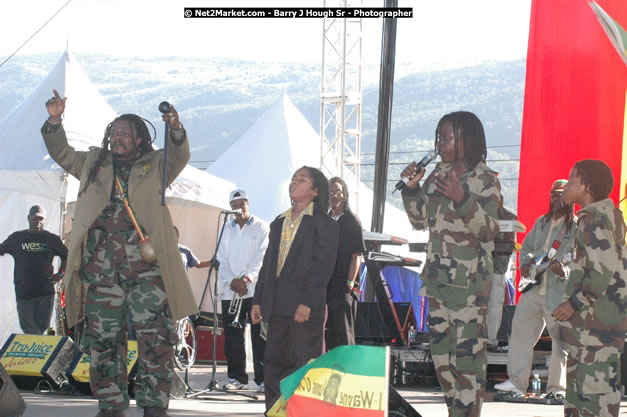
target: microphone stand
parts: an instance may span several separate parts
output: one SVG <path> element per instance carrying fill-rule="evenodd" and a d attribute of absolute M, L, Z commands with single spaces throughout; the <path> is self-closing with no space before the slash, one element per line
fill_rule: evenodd
<path fill-rule="evenodd" d="M 212 295 L 213 315 L 213 338 L 212 361 L 212 373 L 210 382 L 205 389 L 189 394 L 186 393 L 185 398 L 194 398 L 200 395 L 206 394 L 213 391 L 217 392 L 221 392 L 238 395 L 258 400 L 258 396 L 236 391 L 229 391 L 219 387 L 215 378 L 216 372 L 216 361 L 217 331 L 218 327 L 217 304 L 217 286 L 219 267 L 219 262 L 217 259 L 217 254 L 228 218 L 228 216 L 225 212 L 224 218 L 217 242 L 214 254 L 210 261 L 210 267 L 208 273 L 207 279 L 198 308 L 199 312 L 196 317 L 197 319 L 201 310 L 208 286 L 209 286 L 212 272 L 215 268 L 216 274 L 216 278 L 214 281 L 214 286 Z"/>
<path fill-rule="evenodd" d="M 165 207 L 165 192 L 167 176 L 167 153 L 168 149 L 169 129 L 169 121 L 164 122 L 165 126 L 164 140 L 163 157 L 163 167 L 162 180 L 161 201 L 161 205 Z M 170 104 L 165 101 L 159 104 L 159 111 L 164 114 L 170 112 Z"/>

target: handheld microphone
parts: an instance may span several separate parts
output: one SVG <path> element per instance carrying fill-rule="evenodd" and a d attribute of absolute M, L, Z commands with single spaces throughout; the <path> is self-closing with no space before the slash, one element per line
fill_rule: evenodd
<path fill-rule="evenodd" d="M 160 103 L 158 108 L 161 113 L 167 113 L 170 111 L 171 105 L 166 101 L 164 101 Z"/>
<path fill-rule="evenodd" d="M 233 210 L 224 210 L 221 212 L 227 215 L 232 214 L 237 215 L 242 213 L 242 210 L 240 209 L 237 209 Z"/>
<path fill-rule="evenodd" d="M 417 171 L 415 172 L 420 172 L 421 169 L 427 165 L 436 158 L 437 154 L 433 149 L 427 153 L 416 165 Z M 402 177 L 400 181 L 397 182 L 394 189 L 399 191 L 403 189 L 412 178 Z"/>
<path fill-rule="evenodd" d="M 164 167 L 167 167 L 168 146 L 169 126 L 167 122 L 164 123 L 165 130 L 164 137 L 163 159 Z M 162 178 L 161 205 L 165 207 L 165 194 L 167 173 L 167 169 L 165 168 L 163 169 Z M 160 103 L 158 108 L 161 113 L 165 114 L 169 112 L 171 108 L 170 104 L 166 100 Z M 155 132 L 155 140 L 156 138 L 156 130 Z"/>

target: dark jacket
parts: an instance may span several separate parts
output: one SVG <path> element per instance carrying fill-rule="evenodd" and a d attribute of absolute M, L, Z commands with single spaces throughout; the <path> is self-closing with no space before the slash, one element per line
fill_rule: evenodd
<path fill-rule="evenodd" d="M 261 306 L 262 315 L 265 321 L 269 321 L 271 315 L 290 317 L 294 315 L 298 305 L 303 304 L 311 308 L 310 319 L 323 319 L 325 314 L 326 289 L 335 265 L 338 246 L 339 233 L 338 224 L 320 210 L 315 207 L 313 216 L 305 215 L 302 219 L 284 264 L 280 277 L 276 277 L 278 256 L 284 217 L 278 217 L 270 225 L 269 241 L 256 286 L 253 303 Z"/>

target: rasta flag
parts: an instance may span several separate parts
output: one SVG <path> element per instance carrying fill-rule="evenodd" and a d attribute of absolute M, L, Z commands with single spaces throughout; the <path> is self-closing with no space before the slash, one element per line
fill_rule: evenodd
<path fill-rule="evenodd" d="M 386 417 L 388 413 L 389 347 L 381 347 L 355 345 L 351 346 L 339 346 L 317 359 L 313 360 L 281 381 L 281 398 L 267 411 L 267 416 L 272 417 L 286 416 L 291 417 L 323 416 L 327 417 L 342 416 Z"/>

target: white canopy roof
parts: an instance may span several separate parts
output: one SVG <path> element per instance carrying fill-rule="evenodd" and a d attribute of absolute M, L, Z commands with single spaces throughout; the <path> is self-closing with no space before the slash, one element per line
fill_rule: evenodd
<path fill-rule="evenodd" d="M 287 96 L 283 94 L 274 104 L 270 106 L 248 130 L 209 167 L 207 171 L 220 177 L 228 179 L 248 193 L 251 213 L 260 217 L 267 221 L 271 221 L 290 206 L 288 187 L 293 173 L 304 165 L 320 167 L 320 137 Z M 390 204 L 385 205 L 384 233 L 407 238 L 413 232 L 405 213 Z M 359 191 L 359 216 L 365 230 L 370 228 L 373 197 L 373 192 L 362 182 Z M 355 202 L 351 200 L 351 206 L 356 207 Z M 426 240 L 425 236 L 421 236 L 421 241 Z"/>
<path fill-rule="evenodd" d="M 68 96 L 64 118 L 64 125 L 70 145 L 79 150 L 87 150 L 89 146 L 99 146 L 102 140 L 105 128 L 114 118 L 116 114 L 97 91 L 71 53 L 66 51 L 48 75 L 37 88 L 23 103 L 0 122 L 0 178 L 3 178 L 1 189 L 23 192 L 27 189 L 29 194 L 54 200 L 58 198 L 61 185 L 63 172 L 49 156 L 41 137 L 40 128 L 48 116 L 44 103 L 53 95 L 53 87 L 62 96 Z"/>
<path fill-rule="evenodd" d="M 26 218 L 31 205 L 42 204 L 47 210 L 46 229 L 58 235 L 63 235 L 64 214 L 64 203 L 75 201 L 78 189 L 78 180 L 66 174 L 49 156 L 40 133 L 40 128 L 48 115 L 44 104 L 53 94 L 54 89 L 67 98 L 63 124 L 70 145 L 79 150 L 86 150 L 91 146 L 100 146 L 106 126 L 116 117 L 116 113 L 107 103 L 90 81 L 72 54 L 66 51 L 48 75 L 28 98 L 0 122 L 0 210 L 3 220 L 0 224 L 0 242 L 13 232 L 29 228 Z M 173 219 L 181 231 L 181 242 L 196 249 L 197 255 L 203 258 L 209 257 L 215 246 L 215 236 L 217 232 L 217 218 L 221 209 L 228 208 L 228 193 L 234 188 L 234 184 L 188 165 L 166 192 Z M 15 303 L 13 279 L 13 259 L 9 255 L 0 257 L 0 281 L 0 315 L 4 318 L 0 324 L 0 346 L 11 333 L 21 333 L 18 323 Z M 206 272 L 198 271 L 198 283 L 191 282 L 194 288 L 202 288 L 206 278 Z"/>

